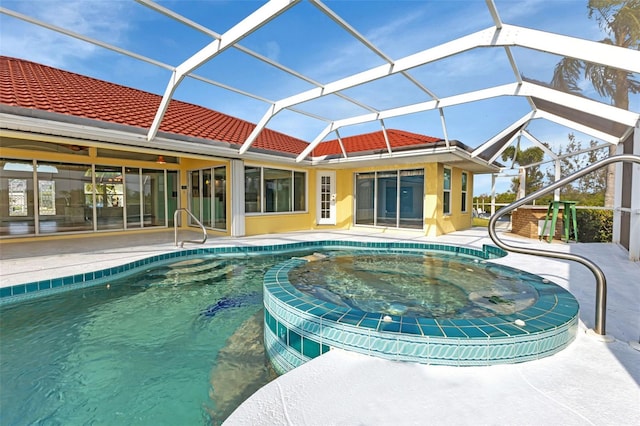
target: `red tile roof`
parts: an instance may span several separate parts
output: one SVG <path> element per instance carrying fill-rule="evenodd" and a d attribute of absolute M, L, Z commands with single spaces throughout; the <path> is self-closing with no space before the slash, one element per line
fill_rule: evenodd
<path fill-rule="evenodd" d="M 0 56 L 0 104 L 40 110 L 148 129 L 151 125 L 162 96 L 20 59 Z M 240 146 L 255 127 L 253 123 L 196 105 L 172 99 L 160 127 L 160 131 L 198 138 L 226 142 Z M 265 128 L 254 143 L 252 147 L 293 154 L 298 154 L 306 148 L 308 142 Z M 342 138 L 347 152 L 353 152 L 386 149 L 382 131 L 367 134 Z M 387 130 L 392 148 L 419 145 L 435 142 L 439 139 L 397 130 Z M 313 152 L 314 156 L 342 154 L 337 140 L 322 142 Z"/>
<path fill-rule="evenodd" d="M 377 151 L 382 150 L 387 151 L 387 146 L 384 137 L 383 131 L 379 131 L 370 133 L 341 138 L 344 147 L 347 153 L 352 153 L 364 151 Z M 387 134 L 392 150 L 405 147 L 420 145 L 430 144 L 443 140 L 438 138 L 422 135 L 400 130 L 388 129 Z M 313 151 L 313 157 L 337 154 L 342 154 L 338 140 L 336 139 L 321 143 Z"/>

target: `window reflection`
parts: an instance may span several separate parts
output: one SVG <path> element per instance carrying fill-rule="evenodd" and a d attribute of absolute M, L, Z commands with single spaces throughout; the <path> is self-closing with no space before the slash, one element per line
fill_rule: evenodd
<path fill-rule="evenodd" d="M 97 226 L 97 230 L 116 229 L 124 229 L 124 196 L 123 173 L 122 167 L 102 166 L 95 166 L 95 203 Z M 92 188 L 88 188 L 88 191 L 84 194 L 89 199 L 92 195 Z"/>
<path fill-rule="evenodd" d="M 223 230 L 226 230 L 226 165 L 217 167 L 191 171 L 189 172 L 190 190 L 189 204 L 191 207 L 191 211 L 205 227 Z M 190 217 L 190 225 L 197 225 Z"/>
<path fill-rule="evenodd" d="M 422 229 L 423 225 L 424 199 L 424 170 L 420 169 L 408 170 L 359 173 L 355 174 L 355 196 L 356 200 L 355 219 L 355 224 L 391 227 L 413 228 Z"/>

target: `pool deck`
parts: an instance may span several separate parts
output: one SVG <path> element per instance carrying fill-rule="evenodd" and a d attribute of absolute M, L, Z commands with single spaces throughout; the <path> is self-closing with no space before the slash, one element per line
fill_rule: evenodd
<path fill-rule="evenodd" d="M 547 243 L 503 233 L 502 238 L 511 244 L 580 254 L 596 262 L 607 276 L 607 335 L 615 340 L 607 344 L 587 332 L 595 323 L 595 279 L 586 268 L 572 262 L 511 253 L 504 258 L 493 261 L 540 275 L 569 290 L 580 302 L 580 327 L 577 338 L 568 348 L 553 356 L 525 363 L 484 367 L 460 367 L 432 366 L 389 361 L 339 350 L 333 350 L 278 378 L 255 393 L 226 420 L 225 425 L 342 425 L 351 424 L 384 425 L 438 424 L 451 425 L 483 424 L 536 425 L 636 425 L 640 416 L 640 352 L 637 348 L 640 337 L 640 263 L 628 261 L 627 252 L 615 244 Z M 55 241 L 21 242 L 0 242 L 0 287 L 89 272 L 176 250 L 172 230 L 134 235 L 95 238 L 84 236 Z M 491 243 L 485 228 L 475 228 L 429 239 L 416 233 L 367 229 L 326 232 L 304 232 L 236 238 L 210 237 L 205 246 L 249 246 L 319 240 L 398 241 L 431 242 L 477 247 Z M 185 231 L 180 238 L 192 238 Z M 186 243 L 186 248 L 202 247 Z"/>

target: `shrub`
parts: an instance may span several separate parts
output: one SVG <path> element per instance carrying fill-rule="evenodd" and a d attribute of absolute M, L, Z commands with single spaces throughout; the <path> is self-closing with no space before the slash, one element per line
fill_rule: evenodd
<path fill-rule="evenodd" d="M 473 221 L 472 224 L 474 227 L 488 227 L 489 219 L 483 218 L 474 217 L 472 220 Z"/>
<path fill-rule="evenodd" d="M 578 233 L 578 240 L 581 242 L 612 242 L 613 216 L 613 212 L 609 210 L 578 209 L 576 213 Z"/>

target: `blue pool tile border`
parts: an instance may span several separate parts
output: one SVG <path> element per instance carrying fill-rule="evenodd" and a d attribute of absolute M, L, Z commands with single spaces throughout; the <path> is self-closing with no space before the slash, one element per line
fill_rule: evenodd
<path fill-rule="evenodd" d="M 455 318 L 445 319 L 405 317 L 391 314 L 383 321 L 382 314 L 342 307 L 315 298 L 296 289 L 288 280 L 289 270 L 308 262 L 300 258 L 292 258 L 272 267 L 265 275 L 263 282 L 265 313 L 278 327 L 278 333 L 274 333 L 265 323 L 265 341 L 274 344 L 267 349 L 272 363 L 279 372 L 286 372 L 313 358 L 306 355 L 303 349 L 289 345 L 286 337 L 291 333 L 325 345 L 388 359 L 440 365 L 473 366 L 523 362 L 551 355 L 565 348 L 575 339 L 578 323 L 579 305 L 576 299 L 565 289 L 541 277 L 503 265 L 496 266 L 517 274 L 531 285 L 539 296 L 533 305 L 513 314 L 476 318 Z M 467 254 L 471 252 L 438 245 L 440 251 Z M 386 245 L 384 253 L 395 253 L 399 248 Z M 381 246 L 374 246 L 372 250 L 379 250 Z"/>
<path fill-rule="evenodd" d="M 0 305 L 15 303 L 54 293 L 103 284 L 107 281 L 119 278 L 135 272 L 141 268 L 178 259 L 201 255 L 240 256 L 283 253 L 309 249 L 365 248 L 371 250 L 397 250 L 403 252 L 417 250 L 439 251 L 472 256 L 487 260 L 503 257 L 507 255 L 505 251 L 497 247 L 489 245 L 483 245 L 482 249 L 429 243 L 401 242 L 367 242 L 332 240 L 313 241 L 259 246 L 232 246 L 188 249 L 184 249 L 153 256 L 117 266 L 85 273 L 5 287 L 0 288 Z"/>

